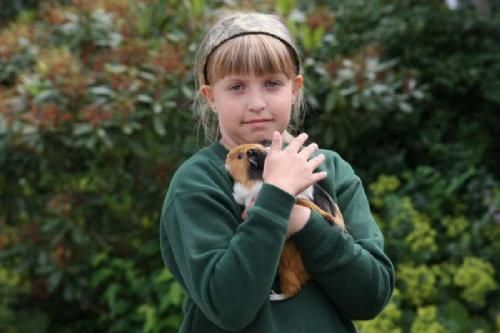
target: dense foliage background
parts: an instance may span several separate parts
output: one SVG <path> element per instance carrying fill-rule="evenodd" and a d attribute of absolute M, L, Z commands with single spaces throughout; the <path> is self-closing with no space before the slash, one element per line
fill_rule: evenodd
<path fill-rule="evenodd" d="M 159 251 L 158 222 L 163 196 L 173 171 L 182 161 L 204 144 L 190 112 L 194 86 L 191 70 L 194 52 L 204 30 L 220 9 L 254 9 L 283 14 L 303 50 L 308 106 L 305 128 L 321 146 L 338 150 L 362 176 L 375 215 L 386 237 L 386 247 L 397 268 L 397 288 L 390 304 L 376 320 L 357 323 L 360 332 L 465 333 L 500 333 L 500 158 L 500 12 L 497 4 L 483 0 L 479 10 L 470 4 L 453 11 L 441 1 L 383 0 L 293 1 L 233 1 L 127 0 L 10 1 L 1 5 L 0 43 L 0 331 L 8 333 L 41 332 L 175 332 L 181 319 L 182 291 L 162 264 Z"/>

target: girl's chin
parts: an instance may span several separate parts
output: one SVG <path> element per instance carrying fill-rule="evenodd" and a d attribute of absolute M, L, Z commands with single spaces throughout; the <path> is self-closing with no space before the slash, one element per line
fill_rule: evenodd
<path fill-rule="evenodd" d="M 249 143 L 261 143 L 262 141 L 271 140 L 272 140 L 272 133 L 275 131 L 271 131 L 268 133 L 258 133 L 258 135 L 254 135 L 248 142 Z"/>
<path fill-rule="evenodd" d="M 263 143 L 263 141 L 272 141 L 272 135 L 274 131 L 280 131 L 281 134 L 285 130 L 273 129 L 269 129 L 265 131 L 254 131 L 242 136 L 227 139 L 229 138 L 223 136 L 220 142 L 225 146 L 230 149 L 236 146 L 241 144 L 258 143 Z"/>

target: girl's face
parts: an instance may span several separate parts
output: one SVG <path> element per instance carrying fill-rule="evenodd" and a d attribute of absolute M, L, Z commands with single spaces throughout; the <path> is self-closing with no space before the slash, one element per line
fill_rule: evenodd
<path fill-rule="evenodd" d="M 294 97 L 303 85 L 303 77 L 299 74 L 292 80 L 283 74 L 269 74 L 261 76 L 233 74 L 225 77 L 214 84 L 201 86 L 200 91 L 210 104 L 213 112 L 217 113 L 221 137 L 221 142 L 228 150 L 243 143 L 259 143 L 264 139 L 270 140 L 274 131 L 284 132 L 289 124 Z"/>

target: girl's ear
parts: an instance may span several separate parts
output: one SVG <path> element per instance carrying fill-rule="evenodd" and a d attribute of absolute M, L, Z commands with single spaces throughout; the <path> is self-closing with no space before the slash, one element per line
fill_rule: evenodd
<path fill-rule="evenodd" d="M 297 75 L 293 80 L 293 95 L 296 96 L 301 89 L 302 89 L 304 81 L 304 79 L 302 75 Z"/>
<path fill-rule="evenodd" d="M 199 91 L 201 94 L 212 107 L 214 102 L 213 94 L 211 86 L 207 85 L 202 85 L 199 90 Z"/>

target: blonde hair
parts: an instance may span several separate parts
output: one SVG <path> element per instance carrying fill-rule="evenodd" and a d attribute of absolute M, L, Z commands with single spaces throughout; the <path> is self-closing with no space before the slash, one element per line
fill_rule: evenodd
<path fill-rule="evenodd" d="M 207 102 L 199 92 L 201 86 L 209 83 L 213 84 L 229 75 L 245 75 L 254 74 L 258 76 L 269 74 L 282 73 L 292 81 L 300 71 L 300 64 L 296 63 L 298 58 L 295 49 L 281 39 L 268 33 L 250 32 L 248 33 L 240 33 L 236 36 L 231 37 L 217 45 L 210 45 L 205 41 L 211 37 L 207 35 L 197 54 L 195 73 L 198 93 L 194 105 L 195 114 L 208 142 L 215 142 L 220 136 L 217 118 Z M 293 104 L 291 123 L 288 130 L 293 130 L 293 126 L 298 126 L 302 120 L 303 100 L 303 92 L 300 86 Z M 276 16 L 272 15 L 258 14 L 260 16 L 265 15 L 266 20 L 270 17 L 280 24 L 280 29 L 286 29 Z M 206 35 L 217 30 L 217 26 L 227 19 L 223 16 Z M 294 137 L 286 130 L 284 136 L 285 143 Z M 239 15 L 249 15 L 247 14 L 235 14 Z M 223 28 L 230 29 L 226 26 Z"/>

